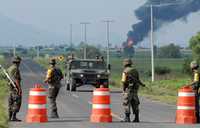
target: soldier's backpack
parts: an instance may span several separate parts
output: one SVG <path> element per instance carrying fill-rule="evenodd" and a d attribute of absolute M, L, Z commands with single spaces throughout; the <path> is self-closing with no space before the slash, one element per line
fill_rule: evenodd
<path fill-rule="evenodd" d="M 60 69 L 56 68 L 55 69 L 54 67 L 53 72 L 52 82 L 59 82 L 62 78 L 63 80 L 63 75 Z"/>

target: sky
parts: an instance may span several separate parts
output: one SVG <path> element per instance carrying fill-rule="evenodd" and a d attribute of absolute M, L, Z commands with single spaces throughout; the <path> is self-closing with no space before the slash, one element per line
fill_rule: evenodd
<path fill-rule="evenodd" d="M 10 18 L 11 19 L 21 23 L 30 25 L 35 28 L 38 29 L 54 33 L 56 35 L 60 35 L 64 37 L 63 41 L 64 40 L 69 41 L 69 28 L 70 24 L 73 24 L 73 42 L 78 43 L 84 39 L 83 34 L 83 28 L 80 24 L 80 22 L 90 22 L 87 29 L 87 37 L 88 43 L 105 44 L 106 40 L 106 25 L 102 21 L 106 19 L 110 19 L 114 20 L 110 27 L 111 34 L 110 35 L 110 39 L 112 44 L 119 44 L 126 40 L 127 36 L 126 37 L 127 32 L 131 29 L 132 24 L 139 22 L 134 15 L 134 10 L 143 4 L 146 0 L 19 0 L 0 0 L 0 13 Z M 165 26 L 155 33 L 155 42 L 160 44 L 161 46 L 167 42 L 176 42 L 181 45 L 186 45 L 189 38 L 197 32 L 200 28 L 200 13 L 196 13 L 189 16 L 187 24 L 186 22 L 175 21 L 177 22 L 170 24 L 166 24 Z M 148 46 L 149 39 L 147 37 L 140 45 Z"/>

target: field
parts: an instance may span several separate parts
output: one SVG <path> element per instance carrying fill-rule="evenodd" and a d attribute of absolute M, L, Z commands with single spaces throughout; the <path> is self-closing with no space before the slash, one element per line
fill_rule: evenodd
<path fill-rule="evenodd" d="M 8 122 L 7 118 L 8 119 L 7 115 L 7 111 L 6 107 L 8 106 L 5 106 L 5 102 L 6 98 L 5 100 L 7 94 L 7 90 L 6 81 L 4 80 L 3 79 L 1 72 L 2 73 L 0 70 L 0 128 L 7 128 L 8 126 Z M 0 64 L 3 64 L 4 63 L 3 59 L 4 61 L 3 57 L 0 57 Z"/>
<path fill-rule="evenodd" d="M 190 58 L 191 54 L 189 53 L 186 54 L 188 55 L 184 55 L 183 58 L 175 58 L 177 59 L 169 58 L 155 58 L 155 67 L 159 66 L 160 67 L 166 67 L 170 69 L 171 71 L 170 73 L 163 75 L 155 75 L 155 82 L 152 83 L 150 73 L 151 75 L 151 64 L 150 53 L 148 52 L 136 52 L 136 54 L 133 58 L 133 66 L 139 71 L 140 75 L 140 79 L 146 84 L 146 88 L 141 88 L 140 94 L 147 97 L 155 100 L 159 100 L 166 103 L 175 104 L 176 102 L 177 96 L 177 92 L 180 87 L 186 85 L 190 83 L 190 76 L 187 75 L 182 72 L 183 67 L 184 59 L 189 56 Z M 111 85 L 115 87 L 120 87 L 121 89 L 121 76 L 123 68 L 122 61 L 123 63 L 123 58 L 112 57 L 111 62 L 112 67 L 111 76 Z"/>
<path fill-rule="evenodd" d="M 174 104 L 176 101 L 177 95 L 177 91 L 180 87 L 189 83 L 190 79 L 190 77 L 182 72 L 183 65 L 184 61 L 184 57 L 175 59 L 169 58 L 155 58 L 155 67 L 159 66 L 160 67 L 166 67 L 170 69 L 171 71 L 170 73 L 163 75 L 156 75 L 155 77 L 156 81 L 152 83 L 150 73 L 151 75 L 151 63 L 150 56 L 149 52 L 141 52 L 141 51 L 136 53 L 136 54 L 133 58 L 133 66 L 139 71 L 141 80 L 146 84 L 146 88 L 141 88 L 140 94 L 145 96 L 156 100 L 160 100 L 165 102 Z M 120 88 L 121 88 L 121 76 L 123 68 L 122 61 L 123 63 L 123 58 L 117 57 L 111 57 L 110 64 L 111 62 L 111 68 L 110 83 L 111 87 Z M 39 59 L 35 59 L 36 62 L 40 64 L 44 67 L 47 68 L 48 63 L 48 59 L 40 58 Z M 59 62 L 59 67 L 63 68 L 64 70 L 63 62 Z"/>
<path fill-rule="evenodd" d="M 183 74 L 182 69 L 183 69 L 184 59 L 189 56 L 190 58 L 192 54 L 187 52 L 187 54 L 185 53 L 182 58 L 159 58 L 155 57 L 154 63 L 155 67 L 166 67 L 170 69 L 172 71 L 168 74 L 164 75 L 157 75 L 154 77 L 158 80 L 173 79 L 184 79 L 188 77 L 186 74 Z M 133 65 L 139 72 L 142 80 L 146 81 L 150 81 L 151 79 L 151 60 L 150 51 L 136 51 L 135 55 L 133 57 Z M 123 69 L 123 64 L 122 66 L 123 60 L 125 58 L 116 57 L 112 57 L 110 62 L 112 66 L 112 70 L 111 79 L 117 83 L 121 82 L 120 81 L 121 74 Z"/>

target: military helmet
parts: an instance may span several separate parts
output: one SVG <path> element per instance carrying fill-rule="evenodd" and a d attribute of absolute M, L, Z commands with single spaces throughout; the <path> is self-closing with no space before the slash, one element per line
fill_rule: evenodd
<path fill-rule="evenodd" d="M 196 62 L 198 61 L 192 61 L 190 64 L 191 69 L 192 68 L 196 68 L 199 67 L 198 63 Z"/>
<path fill-rule="evenodd" d="M 125 58 L 123 62 L 124 66 L 128 65 L 132 65 L 132 60 L 127 58 L 126 59 Z"/>
<path fill-rule="evenodd" d="M 54 64 L 52 65 L 56 64 L 56 60 L 54 59 L 50 59 L 49 65 L 50 64 Z"/>
<path fill-rule="evenodd" d="M 21 62 L 21 58 L 18 56 L 17 56 L 13 58 L 12 62 L 15 63 L 20 63 Z"/>

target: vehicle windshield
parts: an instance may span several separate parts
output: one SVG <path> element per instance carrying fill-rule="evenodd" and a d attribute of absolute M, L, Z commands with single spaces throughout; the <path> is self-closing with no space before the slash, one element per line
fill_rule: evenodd
<path fill-rule="evenodd" d="M 106 69 L 106 64 L 104 62 L 100 61 L 72 61 L 71 64 L 71 69 L 78 69 L 76 68 L 81 69 Z"/>

